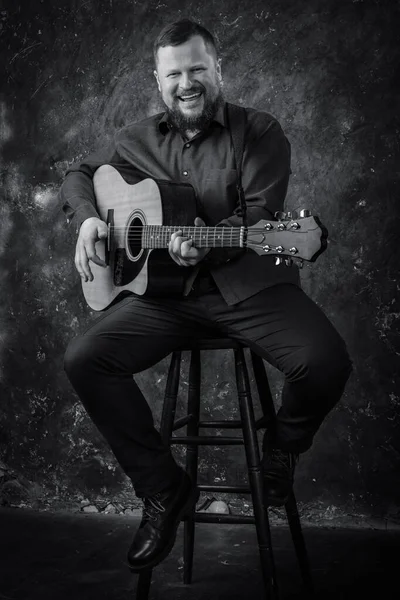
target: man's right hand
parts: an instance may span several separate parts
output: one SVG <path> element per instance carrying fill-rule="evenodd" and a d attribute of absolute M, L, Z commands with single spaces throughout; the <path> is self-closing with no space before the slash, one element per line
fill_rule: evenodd
<path fill-rule="evenodd" d="M 96 254 L 95 244 L 98 240 L 107 238 L 108 234 L 107 223 L 96 217 L 91 217 L 82 222 L 76 246 L 75 259 L 75 265 L 83 281 L 93 281 L 93 275 L 88 263 L 91 261 L 102 267 L 107 267 L 106 263 Z"/>

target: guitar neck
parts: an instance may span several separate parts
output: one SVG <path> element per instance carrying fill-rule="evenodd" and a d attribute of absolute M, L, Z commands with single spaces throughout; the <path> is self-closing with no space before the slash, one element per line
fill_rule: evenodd
<path fill-rule="evenodd" d="M 193 239 L 193 245 L 197 248 L 232 247 L 245 247 L 245 227 L 217 227 L 181 226 L 183 227 L 172 226 L 146 225 L 141 228 L 142 233 L 141 238 L 141 248 L 167 248 L 172 234 L 177 231 L 182 231 L 182 237 Z"/>

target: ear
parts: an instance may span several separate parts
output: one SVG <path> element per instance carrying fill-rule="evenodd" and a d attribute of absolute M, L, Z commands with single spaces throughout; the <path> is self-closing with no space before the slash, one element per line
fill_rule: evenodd
<path fill-rule="evenodd" d="M 155 77 L 157 82 L 158 89 L 161 93 L 161 90 L 159 78 L 158 74 L 156 70 L 154 70 L 153 73 Z"/>

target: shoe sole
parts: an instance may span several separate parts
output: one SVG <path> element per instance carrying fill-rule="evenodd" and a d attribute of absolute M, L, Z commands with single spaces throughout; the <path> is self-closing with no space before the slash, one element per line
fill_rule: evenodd
<path fill-rule="evenodd" d="M 174 534 L 171 538 L 171 540 L 162 552 L 155 558 L 150 562 L 142 566 L 136 567 L 129 565 L 129 569 L 134 573 L 139 573 L 153 568 L 161 562 L 168 556 L 172 549 L 174 545 L 176 540 L 177 532 L 180 522 L 187 516 L 186 513 L 190 511 L 195 506 L 198 501 L 200 494 L 199 490 L 195 489 L 190 495 L 188 500 L 179 513 L 176 526 L 174 532 Z"/>

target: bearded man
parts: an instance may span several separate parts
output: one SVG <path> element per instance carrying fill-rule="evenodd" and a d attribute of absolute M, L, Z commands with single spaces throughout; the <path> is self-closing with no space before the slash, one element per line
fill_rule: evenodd
<path fill-rule="evenodd" d="M 166 557 L 173 546 L 179 522 L 198 498 L 188 475 L 176 462 L 155 428 L 152 413 L 132 375 L 150 367 L 189 340 L 203 337 L 206 330 L 241 341 L 282 371 L 286 378 L 274 436 L 264 437 L 262 461 L 265 505 L 283 505 L 291 492 L 297 455 L 308 450 L 325 416 L 339 400 L 352 367 L 343 340 L 316 304 L 303 292 L 299 284 L 297 268 L 275 267 L 273 258 L 242 249 L 198 248 L 178 230 L 171 237 L 168 253 L 186 276 L 188 286 L 183 297 L 151 297 L 132 294 L 116 303 L 70 343 L 65 356 L 65 371 L 91 418 L 106 439 L 120 465 L 131 480 L 137 497 L 144 499 L 143 518 L 127 555 L 133 572 L 153 567 Z M 90 264 L 106 265 L 96 254 L 95 242 L 107 236 L 107 225 L 98 215 L 92 181 L 95 170 L 105 163 L 115 167 L 130 184 L 147 178 L 192 184 L 200 208 L 195 224 L 230 227 L 243 225 L 236 187 L 236 165 L 226 102 L 223 98 L 221 66 L 214 37 L 203 26 L 185 19 L 166 26 L 154 43 L 155 77 L 165 108 L 164 112 L 126 126 L 118 132 L 111 147 L 91 156 L 69 169 L 60 191 L 64 212 L 79 232 L 75 256 L 76 267 L 84 282 L 94 280 Z M 242 182 L 249 226 L 263 219 L 273 220 L 276 211 L 282 211 L 290 173 L 290 145 L 276 119 L 266 112 L 246 107 Z"/>

